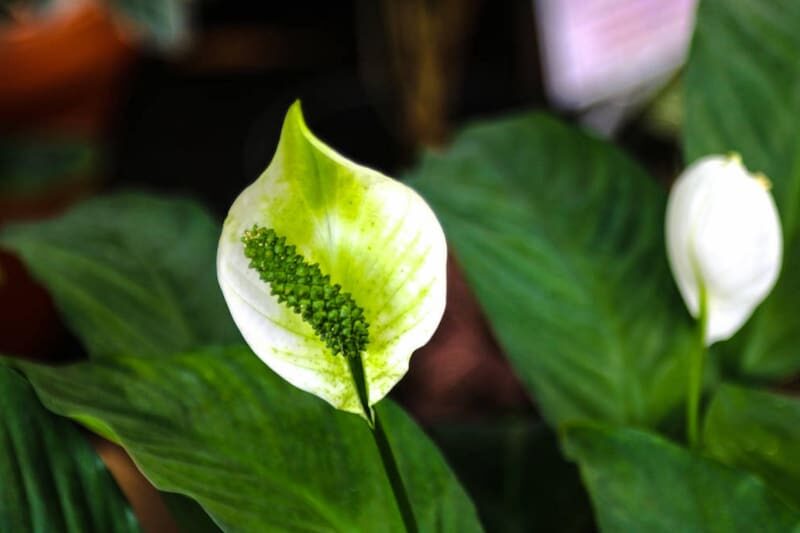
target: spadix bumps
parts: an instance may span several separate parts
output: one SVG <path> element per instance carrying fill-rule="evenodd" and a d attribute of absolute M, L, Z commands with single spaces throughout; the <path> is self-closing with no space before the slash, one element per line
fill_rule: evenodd
<path fill-rule="evenodd" d="M 442 229 L 429 207 L 412 189 L 375 171 L 349 161 L 318 140 L 305 125 L 298 103 L 287 112 L 276 154 L 266 171 L 240 194 L 229 211 L 219 243 L 217 262 L 219 282 L 234 320 L 253 351 L 278 374 L 297 387 L 317 395 L 343 410 L 364 414 L 347 359 L 360 356 L 364 371 L 369 406 L 380 400 L 406 372 L 412 352 L 427 343 L 441 319 L 445 303 L 446 271 L 446 246 Z M 269 256 L 264 252 L 268 246 L 281 246 L 280 254 Z"/>
<path fill-rule="evenodd" d="M 258 272 L 261 279 L 270 285 L 272 295 L 278 298 L 278 303 L 285 303 L 296 313 L 300 314 L 335 355 L 343 354 L 349 357 L 360 357 L 368 342 L 368 324 L 364 321 L 363 310 L 355 302 L 349 293 L 341 292 L 341 286 L 330 283 L 330 277 L 321 273 L 318 265 L 308 263 L 296 252 L 296 248 L 277 235 L 272 229 L 255 226 L 245 232 L 242 240 L 245 245 L 245 254 L 250 260 L 249 266 Z"/>

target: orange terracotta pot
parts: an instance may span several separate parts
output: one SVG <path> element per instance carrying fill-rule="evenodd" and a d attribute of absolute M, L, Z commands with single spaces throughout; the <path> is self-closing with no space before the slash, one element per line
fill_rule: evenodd
<path fill-rule="evenodd" d="M 106 125 L 114 106 L 119 87 L 135 56 L 133 47 L 115 25 L 109 12 L 101 5 L 92 1 L 77 1 L 47 15 L 0 26 L 0 70 L 3 74 L 0 83 L 0 128 L 6 131 L 54 131 L 95 135 Z"/>

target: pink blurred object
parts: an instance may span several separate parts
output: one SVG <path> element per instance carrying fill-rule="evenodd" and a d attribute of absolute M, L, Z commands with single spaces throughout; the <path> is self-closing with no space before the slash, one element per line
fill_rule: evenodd
<path fill-rule="evenodd" d="M 539 33 L 544 57 L 546 87 L 553 102 L 561 108 L 583 110 L 602 102 L 637 99 L 638 94 L 651 92 L 665 82 L 684 62 L 692 33 L 696 0 L 534 0 L 540 29 Z"/>

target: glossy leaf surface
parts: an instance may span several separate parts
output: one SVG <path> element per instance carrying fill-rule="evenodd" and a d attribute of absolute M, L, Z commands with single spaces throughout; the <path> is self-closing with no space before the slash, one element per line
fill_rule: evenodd
<path fill-rule="evenodd" d="M 591 495 L 600 527 L 605 532 L 646 532 L 650 533 L 755 531 L 770 532 L 800 531 L 800 514 L 783 503 L 762 480 L 747 472 L 733 469 L 706 458 L 690 454 L 687 450 L 651 433 L 638 430 L 597 425 L 577 425 L 567 430 L 565 436 L 565 452 L 578 463 L 585 483 Z"/>
<path fill-rule="evenodd" d="M 205 350 L 162 358 L 114 357 L 55 369 L 25 363 L 24 369 L 49 409 L 96 426 L 106 427 L 131 455 L 143 472 L 159 489 L 185 494 L 197 500 L 226 531 L 403 531 L 403 525 L 368 426 L 359 417 L 336 410 L 316 398 L 289 385 L 263 365 L 246 347 Z M 399 408 L 386 401 L 377 407 L 397 459 L 422 531 L 480 531 L 473 506 L 432 443 Z"/>
<path fill-rule="evenodd" d="M 227 312 L 216 282 L 214 265 L 218 227 L 208 213 L 192 201 L 164 199 L 142 194 L 118 194 L 89 200 L 77 206 L 58 218 L 42 222 L 9 226 L 0 231 L 0 245 L 16 252 L 35 276 L 49 291 L 67 322 L 93 357 L 133 352 L 142 357 L 156 357 L 213 343 L 237 341 L 240 337 Z"/>
<path fill-rule="evenodd" d="M 444 227 L 449 242 L 503 347 L 551 423 L 584 418 L 622 423 L 654 423 L 684 400 L 685 358 L 691 342 L 691 320 L 680 299 L 667 265 L 663 234 L 666 194 L 636 165 L 610 145 L 540 114 L 528 114 L 475 125 L 462 133 L 444 155 L 428 155 L 411 177 L 411 182 L 433 206 Z"/>
<path fill-rule="evenodd" d="M 117 533 L 138 532 L 140 529 L 131 509 L 102 461 L 81 432 L 70 421 L 50 413 L 42 406 L 31 387 L 19 373 L 0 362 L 0 481 L 0 531 L 43 531 Z"/>

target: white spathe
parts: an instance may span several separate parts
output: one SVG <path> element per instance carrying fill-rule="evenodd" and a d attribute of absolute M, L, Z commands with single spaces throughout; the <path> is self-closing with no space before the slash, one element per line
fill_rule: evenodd
<path fill-rule="evenodd" d="M 749 173 L 736 154 L 727 156 L 713 155 L 697 160 L 678 177 L 669 196 L 666 213 L 666 239 L 669 262 L 681 294 L 691 314 L 698 318 L 701 288 L 705 288 L 707 308 L 706 346 L 729 338 L 738 331 L 773 288 L 778 278 L 782 259 L 782 236 L 779 216 L 771 194 L 769 181 L 762 175 Z"/>
<path fill-rule="evenodd" d="M 362 307 L 369 326 L 369 342 L 362 356 L 369 406 L 382 399 L 407 371 L 412 352 L 427 343 L 441 320 L 445 306 L 447 249 L 443 230 L 429 206 L 415 191 L 399 182 L 344 158 L 313 135 L 305 123 L 298 102 L 288 110 L 275 156 L 265 172 L 236 198 L 224 223 L 217 254 L 218 279 L 230 312 L 249 347 L 274 371 L 295 386 L 318 396 L 340 409 L 364 415 L 345 356 L 332 354 L 308 323 L 270 294 L 270 288 L 248 264 L 241 237 L 253 224 L 272 229 L 287 239 L 308 262 L 314 263 Z"/>

